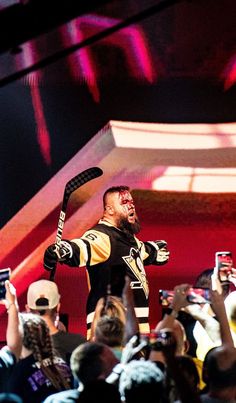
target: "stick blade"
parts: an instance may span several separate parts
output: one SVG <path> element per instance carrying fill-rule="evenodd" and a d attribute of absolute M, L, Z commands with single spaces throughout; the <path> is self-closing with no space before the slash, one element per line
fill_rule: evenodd
<path fill-rule="evenodd" d="M 72 193 L 80 187 L 91 180 L 96 178 L 102 175 L 103 173 L 102 169 L 98 167 L 91 167 L 87 169 L 78 174 L 67 182 L 65 188 L 63 202 L 62 210 L 64 210 L 66 206 L 68 200 L 71 194 Z"/>

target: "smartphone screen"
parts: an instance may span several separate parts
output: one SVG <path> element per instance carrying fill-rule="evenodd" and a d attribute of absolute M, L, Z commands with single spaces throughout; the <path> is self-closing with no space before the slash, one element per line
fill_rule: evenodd
<path fill-rule="evenodd" d="M 6 290 L 5 287 L 5 281 L 10 279 L 11 270 L 10 268 L 0 269 L 0 299 L 5 299 Z"/>
<path fill-rule="evenodd" d="M 210 292 L 209 288 L 201 288 L 193 287 L 188 290 L 187 300 L 192 303 L 193 303 L 201 304 L 210 303 Z"/>
<path fill-rule="evenodd" d="M 159 304 L 160 304 L 164 307 L 168 307 L 171 303 L 173 299 L 174 293 L 174 291 L 172 290 L 159 290 Z"/>
<path fill-rule="evenodd" d="M 210 303 L 210 292 L 209 288 L 202 288 L 190 287 L 188 291 L 186 297 L 189 302 L 194 303 L 201 304 Z M 159 290 L 159 302 L 163 307 L 167 307 L 171 304 L 173 300 L 174 292 L 173 290 Z"/>
<path fill-rule="evenodd" d="M 215 257 L 215 264 L 218 271 L 218 275 L 221 282 L 225 282 L 229 281 L 228 278 L 230 274 L 232 274 L 233 261 L 232 257 L 232 253 L 229 251 L 224 251 L 220 252 L 216 252 Z"/>

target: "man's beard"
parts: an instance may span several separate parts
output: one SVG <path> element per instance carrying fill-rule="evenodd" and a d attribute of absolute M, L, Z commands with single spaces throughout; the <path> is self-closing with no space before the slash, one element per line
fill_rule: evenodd
<path fill-rule="evenodd" d="M 123 217 L 121 217 L 118 222 L 117 227 L 121 230 L 129 234 L 133 235 L 137 234 L 140 230 L 140 223 L 138 217 L 135 218 L 135 223 L 130 223 L 127 218 Z"/>

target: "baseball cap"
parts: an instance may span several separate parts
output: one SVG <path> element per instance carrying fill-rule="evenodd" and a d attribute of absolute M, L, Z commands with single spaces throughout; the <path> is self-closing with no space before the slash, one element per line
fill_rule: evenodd
<path fill-rule="evenodd" d="M 60 295 L 56 283 L 48 280 L 43 279 L 35 282 L 31 283 L 28 289 L 27 296 L 27 304 L 30 309 L 41 310 L 54 308 L 59 303 L 60 299 Z"/>

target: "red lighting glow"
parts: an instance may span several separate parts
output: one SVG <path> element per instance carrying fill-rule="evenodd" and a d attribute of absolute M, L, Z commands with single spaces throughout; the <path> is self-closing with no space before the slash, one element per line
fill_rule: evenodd
<path fill-rule="evenodd" d="M 146 80 L 150 83 L 154 82 L 156 78 L 156 72 L 152 65 L 152 59 L 148 49 L 148 45 L 143 32 L 140 27 L 135 26 L 125 28 L 117 32 L 102 40 L 101 42 L 121 48 L 125 55 L 128 66 L 132 75 L 137 78 Z M 63 43 L 67 46 L 73 44 L 78 43 L 101 30 L 109 28 L 120 22 L 120 20 L 96 15 L 85 15 L 71 22 L 61 29 Z M 85 47 L 69 57 L 69 63 L 72 76 L 77 79 L 80 75 L 84 78 L 95 101 L 99 102 L 99 92 L 97 82 L 99 71 L 93 62 L 93 58 L 91 48 Z"/>
<path fill-rule="evenodd" d="M 231 88 L 236 82 L 236 56 L 233 56 L 228 63 L 222 74 L 224 82 L 224 89 L 227 90 Z"/>
<path fill-rule="evenodd" d="M 31 73 L 26 77 L 26 82 L 30 87 L 33 107 L 34 111 L 36 126 L 37 137 L 37 141 L 39 145 L 41 153 L 46 164 L 51 165 L 50 143 L 50 138 L 45 118 L 43 109 L 43 105 L 41 99 L 39 87 L 39 82 L 41 78 L 41 74 L 40 70 L 35 72 Z M 35 63 L 38 57 L 37 50 L 34 46 L 34 43 L 32 42 L 24 44 L 24 50 L 16 56 L 16 63 L 19 68 L 24 68 L 31 64 Z"/>

